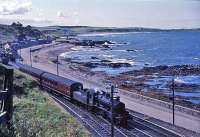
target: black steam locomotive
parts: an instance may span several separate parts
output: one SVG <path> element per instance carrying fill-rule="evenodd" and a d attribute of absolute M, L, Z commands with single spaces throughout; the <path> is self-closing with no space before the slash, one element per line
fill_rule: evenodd
<path fill-rule="evenodd" d="M 107 93 L 103 91 L 96 91 L 93 89 L 85 89 L 83 88 L 83 84 L 75 81 L 70 80 L 66 78 L 47 72 L 44 71 L 30 66 L 18 63 L 19 70 L 23 72 L 27 73 L 35 77 L 39 83 L 42 88 L 46 89 L 61 95 L 68 97 L 70 100 L 86 106 L 92 111 L 101 115 L 105 118 L 109 120 L 111 120 L 112 113 L 111 112 L 111 104 L 112 106 L 110 93 Z M 127 127 L 128 113 L 125 108 L 125 104 L 121 102 L 119 97 L 118 97 L 114 99 L 114 109 L 113 107 L 114 120 L 115 124 L 116 124 L 123 127 Z"/>

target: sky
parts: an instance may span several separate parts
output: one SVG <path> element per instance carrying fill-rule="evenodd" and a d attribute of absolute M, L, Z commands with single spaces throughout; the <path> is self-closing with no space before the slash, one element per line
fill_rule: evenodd
<path fill-rule="evenodd" d="M 28 24 L 36 26 L 64 25 L 66 26 L 71 25 L 95 26 L 112 27 L 137 27 L 160 28 L 200 28 L 200 0 L 0 0 L 0 24 L 10 24 L 14 21 L 18 21 L 24 24 Z"/>

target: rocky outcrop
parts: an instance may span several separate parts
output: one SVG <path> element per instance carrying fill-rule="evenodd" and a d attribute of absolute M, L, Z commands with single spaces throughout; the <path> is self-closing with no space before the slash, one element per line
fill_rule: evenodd
<path fill-rule="evenodd" d="M 131 67 L 131 64 L 127 63 L 110 63 L 109 66 L 113 68 L 127 67 Z"/>
<path fill-rule="evenodd" d="M 162 65 L 164 66 L 148 67 L 144 67 L 143 69 L 139 70 L 135 70 L 124 73 L 122 74 L 126 74 L 143 75 L 151 75 L 155 73 L 161 75 L 171 75 L 169 76 L 173 75 L 177 76 L 182 75 L 189 75 L 194 74 L 192 75 L 198 74 L 196 75 L 200 74 L 200 65 L 180 65 L 170 66 Z"/>
<path fill-rule="evenodd" d="M 106 40 L 104 41 L 94 41 L 95 45 L 96 44 L 102 45 L 106 43 L 109 44 L 116 44 L 110 41 Z"/>
<path fill-rule="evenodd" d="M 100 64 L 96 63 L 88 62 L 83 64 L 85 65 L 83 66 L 90 68 L 95 68 Z"/>
<path fill-rule="evenodd" d="M 107 66 L 113 68 L 127 67 L 131 67 L 131 64 L 127 63 L 112 63 L 111 61 L 107 60 L 102 60 L 100 63 L 92 62 L 83 63 L 83 65 L 90 68 L 94 68 L 98 66 Z"/>

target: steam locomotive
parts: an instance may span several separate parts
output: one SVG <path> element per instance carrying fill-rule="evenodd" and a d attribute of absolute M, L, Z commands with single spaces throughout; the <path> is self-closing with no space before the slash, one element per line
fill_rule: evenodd
<path fill-rule="evenodd" d="M 93 113 L 97 113 L 110 121 L 112 117 L 111 108 L 112 105 L 110 93 L 107 93 L 103 91 L 96 91 L 93 89 L 84 89 L 83 84 L 60 76 L 38 69 L 30 66 L 18 63 L 17 66 L 18 66 L 20 71 L 24 72 L 31 75 L 36 78 L 41 87 L 52 92 L 54 92 L 58 94 L 69 98 L 72 102 L 76 102 L 85 106 L 90 109 Z M 121 102 L 119 97 L 116 97 L 113 101 L 114 106 L 113 109 L 114 122 L 115 124 L 123 127 L 127 127 L 128 113 L 125 108 L 125 104 Z"/>

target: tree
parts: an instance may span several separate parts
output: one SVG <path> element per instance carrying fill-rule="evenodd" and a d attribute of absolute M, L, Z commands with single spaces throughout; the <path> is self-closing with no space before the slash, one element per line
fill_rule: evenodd
<path fill-rule="evenodd" d="M 28 31 L 32 30 L 32 27 L 29 25 L 24 28 Z"/>
<path fill-rule="evenodd" d="M 13 27 L 14 27 L 18 24 L 14 22 L 10 25 Z"/>

